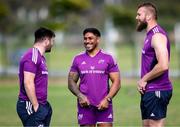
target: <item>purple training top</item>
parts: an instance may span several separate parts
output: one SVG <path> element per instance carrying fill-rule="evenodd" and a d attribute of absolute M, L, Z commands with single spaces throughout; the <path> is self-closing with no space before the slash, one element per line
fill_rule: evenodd
<path fill-rule="evenodd" d="M 144 46 L 142 50 L 141 73 L 141 78 L 147 73 L 151 71 L 157 63 L 157 59 L 156 57 L 154 48 L 151 47 L 151 40 L 153 35 L 157 33 L 160 33 L 166 36 L 167 38 L 167 42 L 168 56 L 170 60 L 170 43 L 166 33 L 158 24 L 157 26 L 153 27 L 147 34 L 144 42 Z M 167 70 L 160 76 L 147 82 L 146 91 L 166 90 L 170 90 L 172 89 L 172 85 L 169 79 L 169 70 Z M 159 43 L 161 43 L 161 40 L 159 40 Z"/>
<path fill-rule="evenodd" d="M 70 70 L 72 72 L 76 72 L 79 74 L 80 78 L 80 91 L 85 95 L 86 95 L 90 102 L 92 106 L 97 106 L 104 97 L 108 94 L 109 90 L 109 73 L 114 72 L 119 72 L 118 66 L 116 62 L 114 60 L 111 55 L 105 53 L 100 50 L 94 57 L 89 56 L 87 52 L 85 52 L 74 57 L 73 63 Z"/>
<path fill-rule="evenodd" d="M 29 100 L 26 93 L 24 86 L 24 76 L 23 72 L 25 71 L 30 72 L 35 74 L 35 79 L 34 84 L 35 82 L 35 88 L 37 99 L 40 104 L 45 104 L 47 101 L 47 96 L 48 78 L 48 71 L 47 69 L 45 57 L 41 55 L 37 48 L 32 48 L 28 50 L 21 59 L 20 61 L 19 70 L 19 75 L 20 87 L 19 98 L 25 100 Z"/>

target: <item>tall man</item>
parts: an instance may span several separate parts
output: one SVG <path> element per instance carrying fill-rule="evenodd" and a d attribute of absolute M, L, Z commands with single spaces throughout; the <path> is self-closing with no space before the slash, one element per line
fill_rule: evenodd
<path fill-rule="evenodd" d="M 50 105 L 47 100 L 48 78 L 48 71 L 45 58 L 44 55 L 45 52 L 50 52 L 53 45 L 55 36 L 54 32 L 46 28 L 39 28 L 34 32 L 35 39 L 33 47 L 28 50 L 21 59 L 20 62 L 19 69 L 19 73 L 20 89 L 19 96 L 17 104 L 17 112 L 23 124 L 23 126 L 41 126 L 41 127 L 50 125 L 50 122 L 52 113 L 52 109 Z"/>
<path fill-rule="evenodd" d="M 138 90 L 141 94 L 141 113 L 144 127 L 163 127 L 166 115 L 167 110 L 167 106 L 171 98 L 172 94 L 172 85 L 169 79 L 169 71 L 170 49 L 170 43 L 167 34 L 162 27 L 158 25 L 157 20 L 157 10 L 155 6 L 151 3 L 143 3 L 138 6 L 137 14 L 136 18 L 138 22 L 137 27 L 137 31 L 141 31 L 146 28 L 146 37 L 144 41 L 144 46 L 142 50 L 141 77 L 141 78 L 138 82 Z"/>
<path fill-rule="evenodd" d="M 74 59 L 69 73 L 68 80 L 68 87 L 71 92 L 76 96 L 77 96 L 78 102 L 78 122 L 80 126 L 84 126 L 95 127 L 97 123 L 97 125 L 103 127 L 110 127 L 114 124 L 112 124 L 113 120 L 113 114 L 112 99 L 116 94 L 120 88 L 120 75 L 117 63 L 114 60 L 111 55 L 108 54 L 103 52 L 98 46 L 100 42 L 100 37 L 101 35 L 98 29 L 94 28 L 88 28 L 83 31 L 84 41 L 84 46 L 86 50 L 86 51 L 80 54 L 76 55 Z M 77 83 L 79 78 L 80 78 L 79 88 L 77 84 Z M 109 87 L 109 79 L 110 79 L 112 83 Z"/>

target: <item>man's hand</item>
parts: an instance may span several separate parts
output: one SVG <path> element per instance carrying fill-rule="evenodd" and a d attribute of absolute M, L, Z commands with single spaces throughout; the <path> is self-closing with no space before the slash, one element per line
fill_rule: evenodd
<path fill-rule="evenodd" d="M 78 99 L 79 102 L 81 107 L 86 107 L 90 105 L 90 103 L 87 97 L 81 93 L 77 95 Z"/>
<path fill-rule="evenodd" d="M 146 82 L 141 79 L 142 80 L 139 80 L 137 84 L 138 84 L 137 88 L 140 93 L 143 94 L 144 94 L 145 89 L 147 82 Z"/>
<path fill-rule="evenodd" d="M 108 108 L 109 104 L 109 100 L 108 102 L 107 98 L 104 98 L 100 103 L 98 106 L 97 104 L 98 110 L 103 110 L 107 108 Z"/>
<path fill-rule="evenodd" d="M 39 104 L 35 105 L 34 104 L 33 108 L 35 112 L 37 112 L 39 105 Z"/>

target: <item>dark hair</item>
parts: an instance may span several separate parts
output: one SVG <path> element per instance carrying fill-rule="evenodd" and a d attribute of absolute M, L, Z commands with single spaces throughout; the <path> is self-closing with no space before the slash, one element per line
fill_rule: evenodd
<path fill-rule="evenodd" d="M 84 35 L 89 32 L 94 34 L 95 36 L 100 37 L 101 37 L 101 35 L 100 31 L 96 28 L 87 28 L 83 31 L 83 35 Z"/>
<path fill-rule="evenodd" d="M 42 27 L 41 27 L 37 29 L 34 34 L 35 40 L 35 42 L 33 43 L 35 43 L 40 40 L 44 38 L 45 37 L 49 37 L 50 38 L 55 37 L 55 33 L 49 29 Z"/>
<path fill-rule="evenodd" d="M 157 9 L 155 5 L 153 3 L 149 2 L 146 2 L 138 5 L 138 9 L 142 7 L 146 7 L 153 13 L 156 20 L 158 19 L 157 14 Z"/>

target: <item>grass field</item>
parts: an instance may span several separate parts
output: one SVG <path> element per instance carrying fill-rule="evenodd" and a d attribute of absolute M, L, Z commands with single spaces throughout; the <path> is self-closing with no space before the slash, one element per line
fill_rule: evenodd
<path fill-rule="evenodd" d="M 51 126 L 64 126 L 62 127 L 70 126 L 72 127 L 77 126 L 76 111 L 76 98 L 69 92 L 67 88 L 66 79 L 57 80 L 53 79 L 52 79 L 48 82 L 50 83 L 49 88 L 49 100 L 53 108 L 53 113 Z M 130 126 L 132 127 L 141 125 L 139 105 L 139 98 L 140 100 L 139 94 L 136 90 L 136 79 L 123 79 L 122 82 L 122 87 L 117 96 L 113 99 L 114 107 L 114 125 L 123 127 Z M 22 126 L 16 112 L 16 105 L 17 97 L 19 89 L 18 85 L 18 81 L 13 79 L 14 80 L 7 80 L 9 81 L 3 80 L 1 81 L 0 90 L 0 126 Z M 180 93 L 180 80 L 176 79 L 177 80 L 171 80 L 173 81 L 174 89 L 174 93 L 170 104 L 168 108 L 168 112 L 167 119 L 166 123 L 167 127 L 178 126 L 180 126 L 180 115 L 179 111 L 180 103 L 179 99 Z"/>
<path fill-rule="evenodd" d="M 117 96 L 113 99 L 114 107 L 114 125 L 118 127 L 126 127 L 126 126 L 130 127 L 141 126 L 141 119 L 140 115 L 139 102 L 140 98 L 139 94 L 136 90 L 136 85 L 137 79 L 126 79 L 122 78 L 122 87 L 120 91 Z M 72 127 L 77 126 L 76 111 L 76 98 L 71 94 L 67 88 L 67 79 L 51 79 L 49 82 L 49 100 L 53 108 L 53 114 L 52 119 L 51 126 L 64 126 L 62 127 L 70 126 Z M 16 104 L 19 88 L 17 78 L 9 79 L 5 79 L 1 78 L 0 81 L 0 126 L 22 126 L 20 120 L 17 115 L 16 110 Z M 52 53 L 47 55 L 47 58 L 49 70 L 61 71 L 65 72 L 67 74 L 73 58 L 76 54 L 84 50 L 82 47 L 69 49 L 64 47 L 57 47 L 55 46 L 52 51 Z M 172 80 L 174 87 L 174 94 L 170 104 L 168 108 L 168 114 L 166 124 L 169 127 L 176 126 L 180 126 L 180 115 L 179 111 L 180 103 L 179 99 L 180 95 L 180 79 L 174 79 Z M 130 70 L 137 69 L 136 67 L 140 65 L 139 63 L 135 63 L 136 59 L 134 56 L 134 52 L 132 46 L 128 45 L 122 45 L 116 48 L 117 54 L 117 60 L 122 73 Z M 172 45 L 171 50 L 171 55 L 170 70 L 178 70 L 178 57 L 174 45 Z M 1 54 L 0 57 L 1 60 Z"/>

